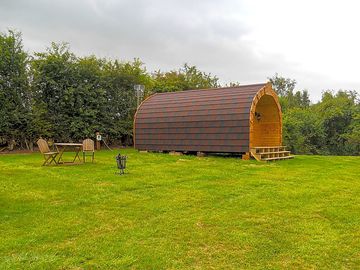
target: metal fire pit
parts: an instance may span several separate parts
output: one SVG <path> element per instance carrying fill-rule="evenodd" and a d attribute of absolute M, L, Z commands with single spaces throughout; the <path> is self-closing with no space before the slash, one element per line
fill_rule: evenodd
<path fill-rule="evenodd" d="M 117 166 L 120 171 L 119 172 L 120 175 L 125 173 L 124 172 L 124 171 L 126 167 L 126 164 L 127 156 L 124 156 L 119 153 L 115 158 L 116 158 Z"/>

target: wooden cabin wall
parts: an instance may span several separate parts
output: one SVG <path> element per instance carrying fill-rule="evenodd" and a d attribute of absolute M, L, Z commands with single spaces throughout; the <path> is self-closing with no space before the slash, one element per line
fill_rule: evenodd
<path fill-rule="evenodd" d="M 276 103 L 273 97 L 269 95 L 263 95 L 257 104 L 255 110 L 258 115 L 260 115 L 260 119 L 258 120 L 254 117 L 253 125 L 252 134 L 250 134 L 251 145 L 254 147 L 261 146 L 277 146 L 281 145 L 281 125 L 280 114 Z"/>

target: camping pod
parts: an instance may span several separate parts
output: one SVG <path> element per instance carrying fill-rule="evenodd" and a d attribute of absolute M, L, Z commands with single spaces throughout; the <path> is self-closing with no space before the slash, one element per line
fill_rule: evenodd
<path fill-rule="evenodd" d="M 180 91 L 179 92 L 157 93 L 144 100 L 138 108 L 134 118 L 134 145 L 136 149 L 144 151 L 208 152 L 219 153 L 242 153 L 246 159 L 251 155 L 259 160 L 285 159 L 291 157 L 282 145 L 282 113 L 278 98 L 270 83 L 221 88 Z"/>

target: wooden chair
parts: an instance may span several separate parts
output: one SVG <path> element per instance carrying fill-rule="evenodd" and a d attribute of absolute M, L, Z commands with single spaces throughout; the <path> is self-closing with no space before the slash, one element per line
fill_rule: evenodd
<path fill-rule="evenodd" d="M 83 140 L 83 148 L 82 146 L 83 154 L 83 160 L 84 164 L 86 160 L 86 153 L 89 153 L 88 156 L 92 156 L 92 163 L 94 160 L 94 141 L 90 139 L 87 139 Z"/>
<path fill-rule="evenodd" d="M 38 147 L 40 151 L 44 156 L 45 161 L 44 162 L 42 165 L 42 166 L 49 165 L 53 162 L 57 165 L 58 164 L 55 158 L 59 153 L 56 151 L 50 151 L 48 144 L 44 139 L 39 139 L 37 142 Z"/>

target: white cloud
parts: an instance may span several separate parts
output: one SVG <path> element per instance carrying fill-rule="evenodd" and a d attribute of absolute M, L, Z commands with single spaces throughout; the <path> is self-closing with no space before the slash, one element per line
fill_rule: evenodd
<path fill-rule="evenodd" d="M 277 72 L 287 77 L 296 78 L 299 88 L 308 88 L 313 99 L 320 99 L 322 89 L 360 89 L 360 80 L 357 75 L 357 63 L 360 59 L 358 51 L 360 43 L 356 30 L 360 20 L 356 13 L 360 9 L 356 1 L 308 1 L 286 1 L 280 0 L 268 1 L 252 0 L 234 1 L 197 0 L 169 1 L 163 0 L 145 1 L 106 0 L 52 1 L 48 0 L 20 1 L 2 0 L 0 4 L 0 29 L 14 28 L 22 31 L 25 47 L 31 51 L 41 51 L 53 41 L 68 41 L 75 52 L 82 55 L 92 54 L 129 60 L 139 56 L 150 70 L 160 69 L 165 70 L 178 68 L 185 62 L 196 65 L 202 70 L 217 75 L 223 82 L 236 81 L 243 83 L 262 82 Z"/>

